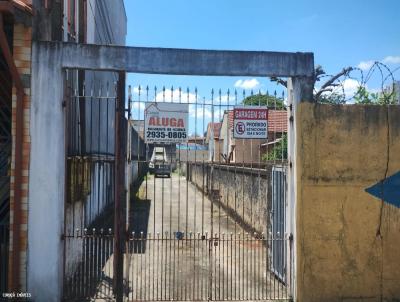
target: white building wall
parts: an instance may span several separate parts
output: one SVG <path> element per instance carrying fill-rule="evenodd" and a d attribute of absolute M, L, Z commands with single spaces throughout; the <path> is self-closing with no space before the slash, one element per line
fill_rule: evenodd
<path fill-rule="evenodd" d="M 56 69 L 50 74 L 43 74 L 44 66 L 52 62 L 59 62 L 60 58 L 50 58 L 45 55 L 38 56 L 33 46 L 32 55 L 32 69 L 38 76 L 32 78 L 31 88 L 32 104 L 30 129 L 31 137 L 31 153 L 29 185 L 28 249 L 28 290 L 33 296 L 35 301 L 61 301 L 63 288 L 63 247 L 65 190 L 65 131 L 64 127 L 65 111 L 62 105 L 64 88 L 62 81 L 58 83 L 50 80 L 60 78 L 61 69 Z M 88 18 L 87 37 L 89 43 L 104 44 L 115 44 L 124 45 L 126 33 L 126 18 L 123 0 L 88 0 Z M 70 249 L 71 259 L 66 263 L 69 268 L 77 265 L 75 259 L 79 258 L 81 251 L 78 244 Z M 70 217 L 80 217 L 84 206 L 77 202 L 74 209 L 68 208 L 66 214 Z M 115 80 L 115 75 L 108 75 L 101 78 L 105 80 Z M 97 188 L 99 198 L 103 198 L 104 188 Z M 106 40 L 107 32 L 107 27 L 112 34 L 112 40 Z"/>

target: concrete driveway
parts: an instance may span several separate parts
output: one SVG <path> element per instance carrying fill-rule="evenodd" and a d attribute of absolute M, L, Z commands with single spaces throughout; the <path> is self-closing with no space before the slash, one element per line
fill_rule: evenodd
<path fill-rule="evenodd" d="M 139 199 L 131 204 L 130 219 L 135 238 L 129 241 L 129 253 L 125 255 L 125 274 L 130 301 L 147 300 L 257 300 L 284 299 L 288 297 L 286 289 L 270 271 L 270 257 L 267 246 L 268 240 L 255 238 L 246 233 L 216 204 L 212 204 L 206 195 L 180 175 L 174 173 L 171 178 L 155 178 L 150 174 L 142 184 L 138 193 Z"/>

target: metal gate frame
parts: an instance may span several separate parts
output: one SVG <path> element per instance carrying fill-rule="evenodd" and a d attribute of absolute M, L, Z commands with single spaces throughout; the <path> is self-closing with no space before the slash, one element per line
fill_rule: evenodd
<path fill-rule="evenodd" d="M 63 242 L 63 277 L 64 299 L 71 299 L 74 294 L 80 299 L 90 296 L 93 289 L 93 282 L 99 281 L 95 276 L 99 268 L 87 261 L 88 257 L 96 257 L 95 262 L 99 262 L 101 257 L 108 257 L 109 253 L 113 252 L 113 278 L 112 287 L 117 296 L 123 294 L 123 255 L 125 248 L 125 217 L 124 213 L 125 199 L 126 126 L 125 113 L 125 72 L 119 72 L 116 85 L 107 83 L 107 87 L 100 87 L 99 92 L 94 91 L 93 87 L 85 87 L 85 73 L 77 69 L 63 69 L 64 83 L 64 89 L 63 106 L 65 110 L 65 179 L 64 224 L 62 236 Z M 87 228 L 96 222 L 94 215 L 101 214 L 99 205 L 105 203 L 105 208 L 113 203 L 114 223 L 109 232 L 101 232 L 107 242 L 108 251 L 106 255 L 100 255 L 102 246 L 98 246 L 99 242 L 93 242 L 90 238 L 98 238 L 93 234 L 89 235 Z M 105 123 L 107 128 L 106 143 L 106 149 L 100 144 L 105 141 L 100 125 Z M 106 121 L 102 121 L 102 103 L 106 103 L 107 107 Z M 68 248 L 76 249 L 80 244 L 82 251 L 76 256 Z M 90 136 L 87 130 L 87 110 L 90 114 Z M 97 196 L 97 213 L 92 214 L 91 208 L 96 208 L 96 200 L 92 201 L 92 195 Z M 85 198 L 90 191 L 89 214 L 86 210 L 87 206 Z M 77 202 L 82 204 L 78 213 L 75 209 Z M 115 96 L 110 95 L 111 89 L 115 89 Z M 111 142 L 114 146 L 108 147 L 110 134 Z M 80 279 L 72 284 L 70 280 Z M 97 142 L 97 146 L 93 146 L 93 141 Z M 112 237 L 112 246 L 110 246 L 110 237 Z M 109 126 L 111 122 L 111 128 L 109 134 Z M 93 130 L 97 126 L 97 132 Z"/>
<path fill-rule="evenodd" d="M 272 201 L 271 224 L 273 238 L 276 238 L 272 242 L 271 250 L 272 260 L 272 265 L 271 270 L 283 283 L 287 283 L 286 277 L 287 269 L 286 265 L 288 245 L 285 237 L 287 236 L 286 231 L 286 208 L 287 204 L 286 195 L 287 188 L 286 183 L 286 167 L 282 166 L 274 166 L 272 169 Z"/>
<path fill-rule="evenodd" d="M 51 95 L 46 95 L 47 85 L 46 81 L 50 77 L 57 83 L 62 83 L 62 68 L 68 68 L 91 69 L 128 72 L 164 74 L 226 76 L 276 76 L 289 77 L 288 84 L 290 110 L 289 125 L 289 156 L 290 160 L 289 187 L 289 201 L 295 205 L 295 194 L 294 185 L 297 177 L 295 172 L 296 160 L 294 145 L 296 140 L 293 121 L 293 114 L 296 109 L 297 104 L 304 100 L 312 100 L 314 68 L 313 53 L 298 53 L 222 51 L 150 48 L 90 45 L 57 42 L 35 42 L 33 44 L 33 57 L 32 72 L 38 75 L 33 81 L 32 98 L 37 99 L 44 98 L 59 99 L 63 98 L 61 90 Z M 40 243 L 32 243 L 30 251 L 40 255 Z M 294 217 L 295 206 L 290 206 L 290 220 Z M 117 301 L 122 301 L 123 296 L 120 290 L 116 295 Z M 59 208 L 55 207 L 49 215 L 57 216 Z M 53 225 L 55 234 L 61 229 L 58 225 Z M 296 237 L 296 231 L 294 227 L 288 231 Z M 53 64 L 39 64 L 51 60 Z M 55 280 L 58 276 L 48 276 L 51 280 Z M 33 205 L 32 211 L 40 210 Z M 34 232 L 41 232 L 40 226 Z M 35 170 L 30 177 L 35 177 Z M 115 231 L 120 235 L 120 230 Z"/>

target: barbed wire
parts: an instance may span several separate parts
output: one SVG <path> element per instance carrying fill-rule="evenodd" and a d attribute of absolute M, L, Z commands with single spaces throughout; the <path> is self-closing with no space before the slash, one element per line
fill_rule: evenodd
<path fill-rule="evenodd" d="M 350 103 L 358 101 L 362 97 L 361 92 L 368 96 L 370 95 L 376 99 L 380 98 L 384 100 L 383 102 L 393 102 L 397 96 L 395 88 L 396 82 L 395 75 L 400 71 L 400 67 L 393 69 L 381 62 L 375 61 L 368 70 L 364 70 L 358 67 L 349 67 L 343 71 L 348 69 L 349 71 L 342 74 L 329 85 L 325 87 L 321 85 L 325 90 L 314 88 L 314 94 L 316 101 L 321 102 L 344 103 Z M 316 81 L 320 82 L 324 79 L 327 79 L 326 82 L 338 75 L 326 74 L 321 74 Z M 378 86 L 379 89 L 373 88 Z M 371 84 L 374 80 L 375 84 Z"/>

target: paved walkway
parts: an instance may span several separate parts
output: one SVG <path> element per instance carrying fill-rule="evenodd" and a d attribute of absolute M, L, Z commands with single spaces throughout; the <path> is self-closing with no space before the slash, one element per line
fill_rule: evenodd
<path fill-rule="evenodd" d="M 138 191 L 141 200 L 132 204 L 131 215 L 136 240 L 130 240 L 130 254 L 126 256 L 127 263 L 125 273 L 129 275 L 129 300 L 206 300 L 210 297 L 214 300 L 266 300 L 270 298 L 286 298 L 286 290 L 270 272 L 270 258 L 267 252 L 266 241 L 244 234 L 242 229 L 217 205 L 213 205 L 204 194 L 182 176 L 173 173 L 172 178 L 156 178 L 149 176 Z M 213 229 L 214 236 L 210 236 Z"/>

